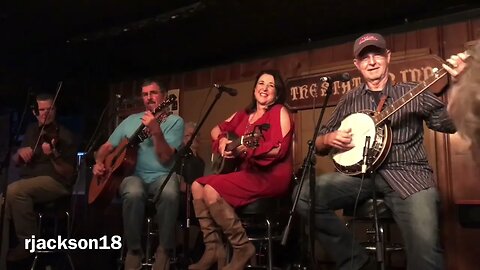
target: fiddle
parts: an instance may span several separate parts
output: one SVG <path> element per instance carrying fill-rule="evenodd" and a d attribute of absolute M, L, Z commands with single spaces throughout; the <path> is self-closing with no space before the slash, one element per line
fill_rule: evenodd
<path fill-rule="evenodd" d="M 53 149 L 55 146 L 54 144 L 58 143 L 59 139 L 59 128 L 55 121 L 44 126 L 41 130 L 39 135 L 40 137 L 40 142 L 44 142 L 50 144 L 50 145 Z"/>

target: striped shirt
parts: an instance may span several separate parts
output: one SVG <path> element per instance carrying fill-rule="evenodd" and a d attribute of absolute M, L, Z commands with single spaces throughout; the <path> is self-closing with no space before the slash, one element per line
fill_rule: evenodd
<path fill-rule="evenodd" d="M 436 186 L 431 167 L 429 166 L 423 142 L 424 133 L 423 126 L 423 120 L 430 129 L 441 132 L 452 133 L 456 131 L 453 123 L 449 117 L 442 101 L 428 91 L 424 91 L 418 96 L 389 117 L 393 133 L 392 140 L 392 146 L 386 159 L 377 170 L 395 191 L 399 193 L 403 199 L 419 191 Z M 320 131 L 320 136 L 332 132 L 338 129 L 343 119 L 349 115 L 364 110 L 376 110 L 377 105 L 374 96 L 368 89 L 366 84 L 361 84 L 360 86 L 346 93 L 339 101 L 330 120 Z M 398 99 L 417 84 L 411 83 L 399 83 L 393 86 L 388 82 L 383 92 L 387 97 L 384 108 Z"/>

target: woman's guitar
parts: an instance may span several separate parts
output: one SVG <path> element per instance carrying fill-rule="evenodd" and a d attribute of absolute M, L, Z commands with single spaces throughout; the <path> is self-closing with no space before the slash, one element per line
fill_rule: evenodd
<path fill-rule="evenodd" d="M 343 120 L 339 129 L 344 130 L 351 128 L 352 135 L 352 142 L 355 147 L 347 151 L 332 153 L 334 164 L 338 171 L 348 175 L 357 175 L 367 171 L 372 171 L 379 167 L 386 158 L 391 147 L 392 141 L 392 130 L 388 121 L 385 120 L 415 98 L 421 93 L 448 73 L 445 69 L 434 68 L 431 76 L 424 81 L 420 83 L 379 113 L 371 111 L 364 111 L 352 114 L 348 116 Z M 370 140 L 369 145 L 365 145 L 368 136 Z M 364 165 L 364 157 L 365 153 L 367 157 Z M 368 148 L 364 154 L 364 146 Z"/>
<path fill-rule="evenodd" d="M 233 141 L 226 146 L 225 151 L 232 151 L 240 145 L 244 145 L 249 148 L 254 148 L 258 147 L 260 138 L 263 138 L 262 132 L 269 129 L 270 125 L 268 124 L 261 124 L 263 125 L 256 126 L 252 132 L 244 135 L 240 137 L 233 133 L 227 133 L 227 139 Z M 240 164 L 242 160 L 236 157 L 234 158 L 225 158 L 215 152 L 212 156 L 212 172 L 215 174 L 225 174 L 237 171 Z"/>
<path fill-rule="evenodd" d="M 131 175 L 134 171 L 136 163 L 137 157 L 138 144 L 142 142 L 149 137 L 148 129 L 142 124 L 137 129 L 130 138 L 124 138 L 116 148 L 105 157 L 104 164 L 107 171 L 101 176 L 96 176 L 94 175 L 90 183 L 88 198 L 88 203 L 98 205 L 105 206 L 109 204 L 116 195 L 119 186 L 124 177 Z M 155 109 L 153 113 L 158 123 L 162 123 L 172 112 L 165 110 L 176 101 L 176 95 L 171 95 L 166 98 L 167 99 Z"/>

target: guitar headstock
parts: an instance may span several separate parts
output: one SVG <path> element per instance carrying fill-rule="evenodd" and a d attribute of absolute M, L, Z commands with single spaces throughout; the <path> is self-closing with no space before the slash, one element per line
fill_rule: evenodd
<path fill-rule="evenodd" d="M 176 95 L 171 94 L 156 108 L 153 114 L 155 115 L 155 119 L 156 118 L 158 123 L 161 123 L 170 115 L 174 113 L 168 110 L 167 110 L 170 105 L 175 103 L 177 100 L 177 99 Z"/>
<path fill-rule="evenodd" d="M 153 114 L 155 115 L 162 112 L 172 104 L 174 104 L 177 100 L 177 96 L 173 94 L 171 94 L 154 110 Z"/>

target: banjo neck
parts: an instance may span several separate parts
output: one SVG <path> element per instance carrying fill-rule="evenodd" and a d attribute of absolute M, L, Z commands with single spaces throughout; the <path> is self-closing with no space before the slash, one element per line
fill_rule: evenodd
<path fill-rule="evenodd" d="M 386 119 L 390 117 L 393 114 L 415 98 L 433 84 L 445 76 L 448 72 L 443 68 L 439 69 L 435 68 L 433 70 L 433 74 L 428 78 L 424 81 L 420 83 L 413 88 L 401 97 L 386 107 L 381 112 L 377 113 L 372 117 L 374 122 L 376 126 L 382 125 Z"/>

